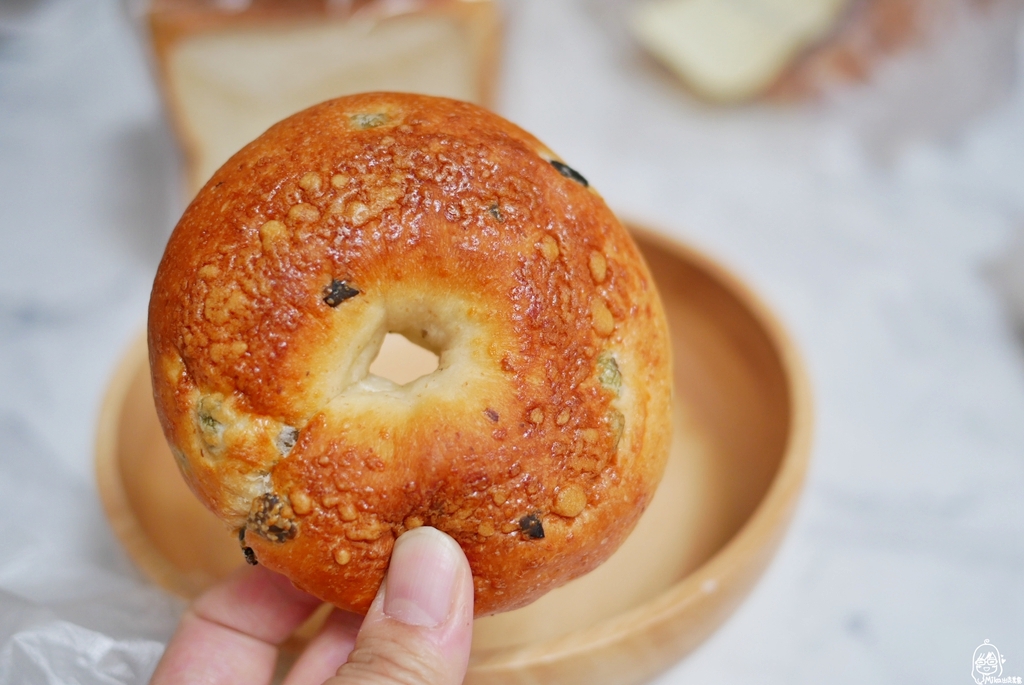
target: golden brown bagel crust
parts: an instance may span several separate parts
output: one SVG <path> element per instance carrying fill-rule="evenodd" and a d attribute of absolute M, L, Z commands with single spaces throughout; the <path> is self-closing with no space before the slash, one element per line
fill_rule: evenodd
<path fill-rule="evenodd" d="M 485 109 L 457 101 L 404 94 L 371 93 L 328 101 L 280 122 L 229 160 L 201 190 L 174 230 L 157 273 L 148 314 L 150 356 L 158 414 L 179 466 L 197 497 L 236 530 L 259 562 L 290 577 L 296 585 L 344 609 L 365 613 L 383 577 L 394 541 L 407 528 L 430 524 L 452 535 L 465 550 L 475 577 L 477 616 L 515 608 L 596 567 L 620 545 L 650 500 L 663 469 L 670 433 L 670 362 L 666 324 L 651 276 L 625 230 L 591 187 L 549 162 L 558 158 L 535 138 Z M 440 354 L 440 370 L 403 387 L 365 375 L 384 335 L 393 330 Z"/>

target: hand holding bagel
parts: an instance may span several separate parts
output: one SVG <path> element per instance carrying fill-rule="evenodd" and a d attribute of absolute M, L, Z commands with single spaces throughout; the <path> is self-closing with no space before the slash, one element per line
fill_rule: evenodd
<path fill-rule="evenodd" d="M 335 608 L 287 670 L 281 685 L 461 685 L 465 676 L 469 659 L 472 628 L 472 581 L 463 552 L 451 538 L 431 528 L 425 526 L 405 534 L 396 542 L 386 579 L 365 618 Z M 275 670 L 280 672 L 278 645 L 321 604 L 315 598 L 292 587 L 286 578 L 258 567 L 245 568 L 205 592 L 185 612 L 150 681 L 151 685 L 270 683 Z"/>

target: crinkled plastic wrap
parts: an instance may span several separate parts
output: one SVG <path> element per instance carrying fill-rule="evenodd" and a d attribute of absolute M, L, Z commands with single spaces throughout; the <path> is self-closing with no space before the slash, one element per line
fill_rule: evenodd
<path fill-rule="evenodd" d="M 87 683 L 105 684 L 146 682 L 165 647 L 161 640 L 126 636 L 118 638 L 87 625 L 104 619 L 103 604 L 92 602 L 47 607 L 32 603 L 0 590 L 0 634 L 4 639 L 0 654 L 0 682 L 48 684 Z"/>
<path fill-rule="evenodd" d="M 145 683 L 151 674 L 185 604 L 144 581 L 127 563 L 102 515 L 90 473 L 71 473 L 33 435 L 32 429 L 15 418 L 0 419 L 0 432 L 4 437 L 4 465 L 0 485 L 0 498 L 7 512 L 20 512 L 20 520 L 7 519 L 5 542 L 0 553 L 0 683 L 7 685 Z"/>

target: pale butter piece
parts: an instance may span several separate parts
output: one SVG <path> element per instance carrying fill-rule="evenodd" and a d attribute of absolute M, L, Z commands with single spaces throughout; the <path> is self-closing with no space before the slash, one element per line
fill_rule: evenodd
<path fill-rule="evenodd" d="M 751 98 L 763 92 L 801 51 L 824 36 L 835 26 L 848 0 L 654 0 L 640 6 L 631 17 L 632 28 L 640 43 L 669 66 L 697 92 L 707 98 L 722 101 L 737 101 Z"/>

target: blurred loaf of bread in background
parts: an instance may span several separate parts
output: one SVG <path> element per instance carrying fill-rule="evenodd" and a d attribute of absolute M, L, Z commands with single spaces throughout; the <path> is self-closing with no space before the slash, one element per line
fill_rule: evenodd
<path fill-rule="evenodd" d="M 492 0 L 175 0 L 151 0 L 145 11 L 146 26 L 152 40 L 161 87 L 174 126 L 184 149 L 190 198 L 231 155 L 276 122 L 313 104 L 342 95 L 375 90 L 405 91 L 450 97 L 486 105 L 491 98 L 500 41 L 499 13 Z"/>

